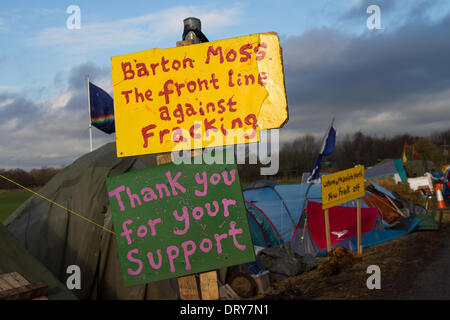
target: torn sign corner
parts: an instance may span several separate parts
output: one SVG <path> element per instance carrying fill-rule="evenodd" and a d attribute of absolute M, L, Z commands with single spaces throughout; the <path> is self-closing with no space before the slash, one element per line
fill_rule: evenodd
<path fill-rule="evenodd" d="M 267 129 L 280 128 L 288 121 L 288 112 L 284 81 L 283 63 L 281 49 L 278 35 L 274 32 L 260 34 L 260 41 L 259 46 L 265 50 L 265 53 L 261 55 L 257 58 L 257 65 L 259 73 L 267 92 L 267 95 L 261 106 L 258 117 L 258 122 L 262 128 Z"/>

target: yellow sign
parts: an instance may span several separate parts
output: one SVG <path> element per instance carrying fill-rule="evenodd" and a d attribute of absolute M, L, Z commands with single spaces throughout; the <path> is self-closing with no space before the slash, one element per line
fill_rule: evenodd
<path fill-rule="evenodd" d="M 119 56 L 111 57 L 117 153 L 119 157 L 193 149 L 259 141 L 259 129 L 279 128 L 286 122 L 288 117 L 281 52 L 278 36 L 274 33 L 264 33 L 223 40 L 167 49 L 153 49 Z"/>
<path fill-rule="evenodd" d="M 325 175 L 321 177 L 322 205 L 323 210 L 327 209 L 346 202 L 359 198 L 364 197 L 365 193 L 364 184 L 364 166 L 359 165 L 353 168 L 337 172 L 329 175 Z"/>

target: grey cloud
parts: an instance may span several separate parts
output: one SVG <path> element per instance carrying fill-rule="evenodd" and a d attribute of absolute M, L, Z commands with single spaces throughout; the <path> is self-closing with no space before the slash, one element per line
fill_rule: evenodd
<path fill-rule="evenodd" d="M 40 106 L 25 98 L 19 96 L 15 94 L 9 94 L 0 94 L 0 104 L 4 104 L 0 109 L 0 124 L 4 124 L 8 121 L 15 119 L 19 119 L 17 126 L 21 125 L 21 123 L 30 122 L 38 116 L 41 109 Z"/>
<path fill-rule="evenodd" d="M 85 71 L 89 72 L 93 79 L 104 82 L 107 68 L 102 68 L 92 63 L 87 63 L 74 68 L 68 73 L 62 73 L 54 79 L 59 82 L 68 80 L 68 89 L 60 93 L 61 97 L 70 93 L 70 99 L 63 105 L 48 105 L 53 104 L 52 100 L 35 102 L 18 94 L 6 93 L 0 95 L 0 168 L 14 168 L 18 167 L 28 169 L 44 166 L 61 166 L 70 164 L 73 160 L 89 151 L 89 119 L 85 86 L 85 79 L 82 75 Z M 106 143 L 114 140 L 114 135 L 107 135 L 94 128 L 93 133 L 94 148 Z M 82 80 L 75 79 L 78 75 Z"/>
<path fill-rule="evenodd" d="M 297 128 L 303 131 L 318 131 L 312 124 L 318 124 L 326 129 L 327 123 L 332 116 L 344 119 L 355 117 L 355 112 L 368 118 L 387 111 L 404 113 L 405 120 L 396 122 L 400 127 L 383 128 L 390 134 L 414 130 L 414 124 L 432 121 L 434 116 L 440 127 L 435 129 L 445 129 L 450 126 L 450 108 L 437 101 L 436 97 L 450 88 L 450 64 L 448 63 L 450 55 L 450 15 L 437 22 L 431 23 L 425 19 L 419 20 L 390 32 L 383 30 L 375 30 L 356 36 L 325 28 L 311 30 L 300 36 L 288 39 L 283 45 L 287 96 L 291 115 L 290 120 L 286 127 L 290 129 Z M 310 121 L 315 116 L 324 118 L 321 122 Z M 426 110 L 435 105 L 431 113 Z M 366 127 L 366 129 L 374 131 L 374 128 Z M 423 105 L 416 105 L 419 100 Z"/>
<path fill-rule="evenodd" d="M 91 62 L 86 63 L 82 64 L 71 69 L 68 79 L 69 83 L 69 88 L 78 90 L 86 88 L 86 76 L 90 75 L 89 76 L 92 81 L 110 76 L 110 67 L 100 67 L 95 64 Z"/>

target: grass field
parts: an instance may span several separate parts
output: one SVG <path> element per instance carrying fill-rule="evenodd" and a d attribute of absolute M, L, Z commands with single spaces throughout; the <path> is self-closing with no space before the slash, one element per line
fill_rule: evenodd
<path fill-rule="evenodd" d="M 14 210 L 18 208 L 20 205 L 32 195 L 30 192 L 10 191 L 0 192 L 0 222 L 4 222 Z"/>

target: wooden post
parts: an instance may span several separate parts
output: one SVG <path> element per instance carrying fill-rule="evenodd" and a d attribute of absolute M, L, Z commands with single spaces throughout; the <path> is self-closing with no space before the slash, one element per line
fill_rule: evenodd
<path fill-rule="evenodd" d="M 361 198 L 357 199 L 357 251 L 359 256 L 363 255 L 362 254 L 361 235 Z"/>
<path fill-rule="evenodd" d="M 331 244 L 330 231 L 329 218 L 329 214 L 328 209 L 325 209 L 325 221 L 326 235 L 327 247 L 328 259 L 329 257 L 330 259 L 329 254 L 331 251 Z"/>
<path fill-rule="evenodd" d="M 181 299 L 186 300 L 198 300 L 200 299 L 195 275 L 190 275 L 186 276 L 177 278 Z M 167 153 L 156 156 L 157 165 L 165 164 L 171 162 L 171 153 Z"/>
<path fill-rule="evenodd" d="M 186 300 L 200 300 L 199 292 L 198 290 L 196 276 L 194 275 L 188 275 L 186 276 L 177 278 L 181 299 Z"/>
<path fill-rule="evenodd" d="M 204 300 L 218 300 L 219 298 L 217 271 L 214 270 L 209 272 L 201 273 L 200 276 L 201 298 Z M 197 280 L 195 274 L 177 278 L 179 287 L 180 295 L 183 300 L 200 300 L 200 297 L 197 284 Z M 166 153 L 157 156 L 157 165 L 163 164 L 171 162 L 171 153 Z M 195 42 L 192 40 L 184 40 L 176 42 L 176 47 L 191 45 Z M 203 149 L 191 150 L 191 156 L 193 157 L 202 154 Z"/>
<path fill-rule="evenodd" d="M 219 291 L 217 283 L 218 283 L 217 275 L 217 271 L 215 270 L 213 271 L 202 273 L 200 275 L 200 286 L 201 290 L 202 300 L 218 300 L 219 298 Z"/>
<path fill-rule="evenodd" d="M 219 292 L 218 285 L 217 272 L 218 271 L 214 270 L 209 272 L 201 273 L 200 276 L 201 298 L 204 300 L 219 300 Z M 183 300 L 200 300 L 200 297 L 197 284 L 197 280 L 195 275 L 190 275 L 186 276 L 177 278 L 178 283 L 180 295 Z M 156 156 L 157 165 L 159 165 L 171 162 L 171 153 L 167 153 Z M 200 149 L 196 150 L 191 150 L 191 157 L 202 154 L 203 150 Z"/>

